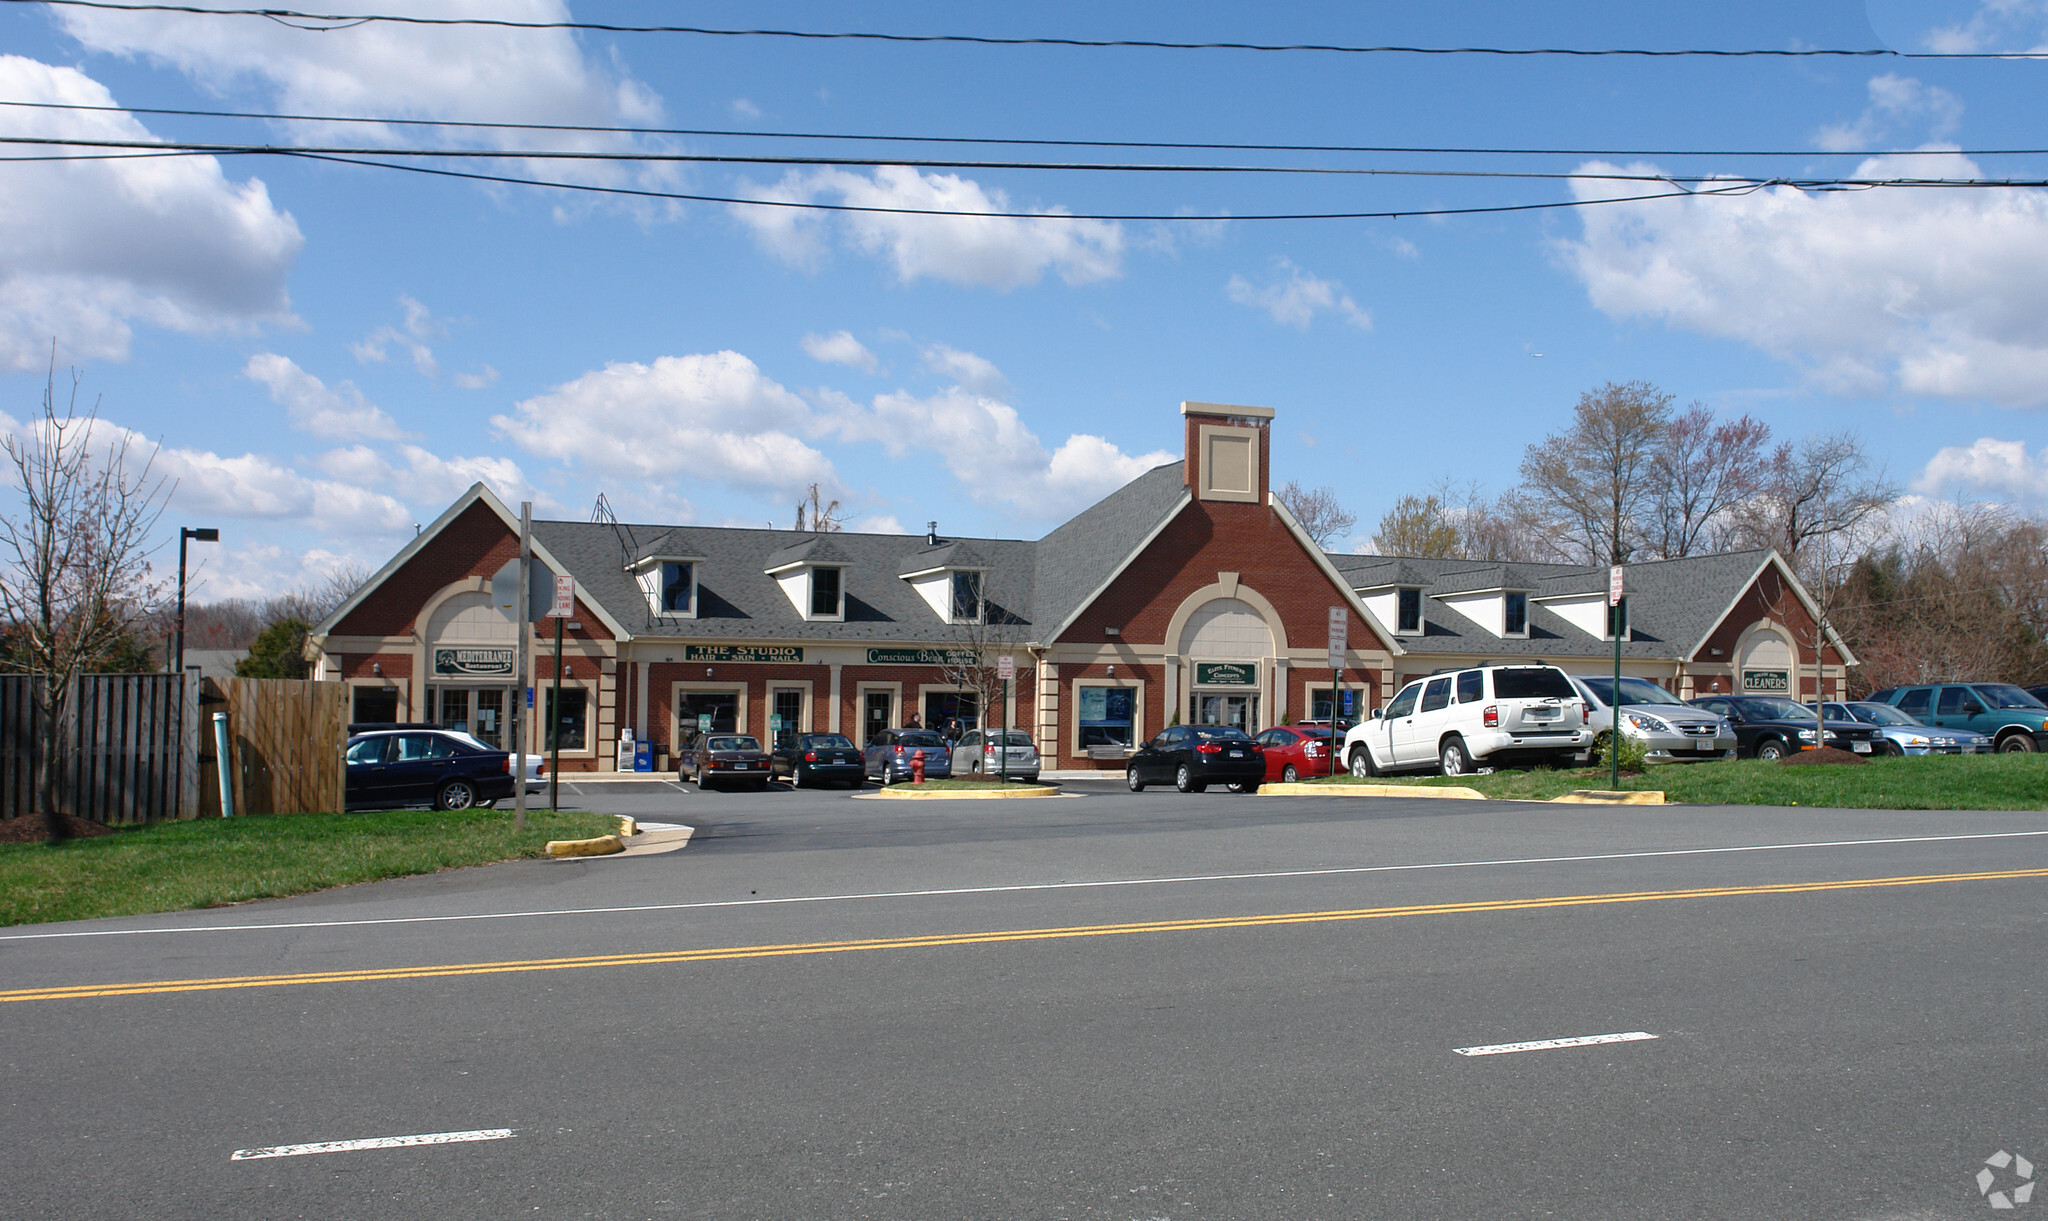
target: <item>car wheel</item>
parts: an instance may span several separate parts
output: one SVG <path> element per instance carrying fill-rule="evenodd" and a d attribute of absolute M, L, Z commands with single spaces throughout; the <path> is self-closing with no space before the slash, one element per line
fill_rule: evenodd
<path fill-rule="evenodd" d="M 1905 753 L 1904 747 L 1898 743 L 1888 739 L 1883 742 L 1883 753 L 1892 757 L 1903 757 Z"/>
<path fill-rule="evenodd" d="M 1377 766 L 1372 757 L 1369 748 L 1362 743 L 1353 747 L 1349 760 L 1349 771 L 1355 778 L 1373 778 L 1379 774 Z"/>
<path fill-rule="evenodd" d="M 2034 752 L 2035 748 L 2032 738 L 2026 734 L 2014 733 L 1998 743 L 1997 748 L 2000 753 L 2027 753 Z"/>
<path fill-rule="evenodd" d="M 1783 759 L 1787 753 L 1784 742 L 1774 738 L 1770 738 L 1760 742 L 1756 747 L 1755 756 L 1758 760 L 1775 761 Z"/>
<path fill-rule="evenodd" d="M 1127 768 L 1126 777 L 1128 789 L 1135 793 L 1144 791 L 1146 784 L 1140 778 L 1135 765 Z"/>
<path fill-rule="evenodd" d="M 1190 765 L 1184 763 L 1179 765 L 1176 771 L 1175 782 L 1176 789 L 1183 793 L 1198 793 L 1206 790 L 1206 784 L 1196 783 L 1193 779 L 1193 774 Z"/>
<path fill-rule="evenodd" d="M 1297 768 L 1292 764 L 1288 764 L 1284 766 L 1282 774 L 1282 780 L 1287 783 L 1294 783 L 1298 782 L 1300 778 Z"/>
<path fill-rule="evenodd" d="M 1441 748 L 1440 759 L 1442 774 L 1448 777 L 1468 775 L 1473 771 L 1470 758 L 1461 738 L 1454 736 L 1445 740 Z"/>
<path fill-rule="evenodd" d="M 470 782 L 458 779 L 449 781 L 442 786 L 436 795 L 435 808 L 442 810 L 464 810 L 472 807 L 476 800 L 476 791 Z"/>

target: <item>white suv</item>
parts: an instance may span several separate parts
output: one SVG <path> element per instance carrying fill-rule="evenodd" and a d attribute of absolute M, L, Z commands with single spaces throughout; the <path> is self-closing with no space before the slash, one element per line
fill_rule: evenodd
<path fill-rule="evenodd" d="M 1445 775 L 1469 774 L 1478 767 L 1511 762 L 1578 762 L 1591 751 L 1594 735 L 1583 698 L 1562 670 L 1543 664 L 1494 664 L 1417 679 L 1402 688 L 1392 701 L 1344 736 L 1344 757 L 1355 776 L 1374 776 L 1383 772 L 1440 767 Z"/>

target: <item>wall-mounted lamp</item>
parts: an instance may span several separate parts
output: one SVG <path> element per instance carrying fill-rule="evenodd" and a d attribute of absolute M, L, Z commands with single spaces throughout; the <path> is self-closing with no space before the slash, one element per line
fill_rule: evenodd
<path fill-rule="evenodd" d="M 1115 665 L 1111 664 L 1106 667 L 1106 676 L 1112 678 L 1115 676 Z"/>
<path fill-rule="evenodd" d="M 382 676 L 381 663 L 373 662 L 372 671 L 373 675 L 378 676 Z"/>
<path fill-rule="evenodd" d="M 712 667 L 707 667 L 705 673 L 707 678 L 713 677 L 714 672 Z"/>
<path fill-rule="evenodd" d="M 1104 631 L 1106 636 L 1113 637 L 1120 637 L 1120 627 L 1109 626 L 1105 626 Z"/>
<path fill-rule="evenodd" d="M 1710 648 L 1709 652 L 1710 656 L 1718 657 L 1723 655 L 1724 651 L 1720 648 Z"/>

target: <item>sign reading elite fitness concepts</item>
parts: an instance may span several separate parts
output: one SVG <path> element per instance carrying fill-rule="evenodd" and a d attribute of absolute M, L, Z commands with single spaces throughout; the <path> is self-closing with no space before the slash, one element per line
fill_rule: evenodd
<path fill-rule="evenodd" d="M 1742 690 L 1747 692 L 1784 694 L 1790 691 L 1789 675 L 1785 671 L 1773 670 L 1743 670 L 1742 675 Z"/>
<path fill-rule="evenodd" d="M 967 650 L 951 650 L 900 648 L 874 648 L 867 650 L 867 663 L 878 665 L 935 665 L 972 666 L 976 664 L 974 652 Z"/>
<path fill-rule="evenodd" d="M 514 648 L 446 647 L 433 649 L 432 668 L 435 676 L 458 677 L 511 677 L 514 671 Z"/>
<path fill-rule="evenodd" d="M 1195 663 L 1195 684 L 1199 686 L 1257 686 L 1257 666 L 1251 663 Z"/>
<path fill-rule="evenodd" d="M 750 645 L 717 645 L 711 646 L 689 645 L 685 647 L 685 662 L 764 663 L 802 663 L 804 650 L 801 646 Z"/>

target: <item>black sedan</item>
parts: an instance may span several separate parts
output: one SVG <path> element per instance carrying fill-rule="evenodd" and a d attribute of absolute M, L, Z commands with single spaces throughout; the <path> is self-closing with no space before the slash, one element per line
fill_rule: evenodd
<path fill-rule="evenodd" d="M 512 795 L 514 783 L 509 752 L 492 749 L 466 732 L 435 729 L 404 729 L 362 733 L 350 737 L 345 752 L 345 805 L 350 810 L 426 806 L 455 811 L 489 804 Z"/>
<path fill-rule="evenodd" d="M 1235 792 L 1255 792 L 1265 775 L 1264 751 L 1243 730 L 1211 724 L 1169 727 L 1133 755 L 1127 764 L 1127 783 L 1132 792 L 1142 791 L 1148 784 L 1172 782 L 1181 793 L 1201 792 L 1211 783 L 1225 783 Z"/>
<path fill-rule="evenodd" d="M 678 761 L 678 773 L 685 779 L 694 778 L 701 791 L 743 783 L 759 790 L 767 788 L 771 773 L 771 758 L 752 735 L 711 733 L 700 734 Z"/>
<path fill-rule="evenodd" d="M 841 783 L 853 787 L 861 786 L 865 778 L 863 755 L 846 736 L 836 733 L 783 734 L 772 753 L 771 771 L 775 776 L 788 776 L 795 787 L 805 787 L 814 783 Z"/>
<path fill-rule="evenodd" d="M 1692 705 L 1723 715 L 1731 722 L 1737 736 L 1737 756 L 1776 760 L 1814 746 L 1816 716 L 1813 710 L 1787 698 L 1755 696 L 1706 696 L 1689 701 Z M 1860 754 L 1883 753 L 1878 727 L 1853 720 L 1824 720 L 1825 746 Z"/>

